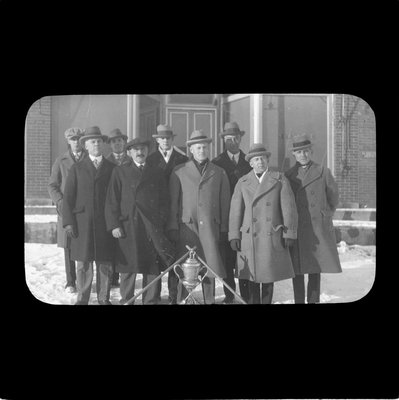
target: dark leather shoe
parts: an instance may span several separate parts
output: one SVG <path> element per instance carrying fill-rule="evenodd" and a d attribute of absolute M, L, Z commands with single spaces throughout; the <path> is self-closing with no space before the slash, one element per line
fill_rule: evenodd
<path fill-rule="evenodd" d="M 100 300 L 98 301 L 99 305 L 112 305 L 112 303 L 108 300 L 100 301 Z"/>
<path fill-rule="evenodd" d="M 227 297 L 226 296 L 222 302 L 222 304 L 233 304 L 234 302 L 234 298 Z"/>

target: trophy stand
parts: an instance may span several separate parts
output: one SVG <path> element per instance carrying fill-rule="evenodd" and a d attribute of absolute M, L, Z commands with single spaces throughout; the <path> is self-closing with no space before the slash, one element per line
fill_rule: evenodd
<path fill-rule="evenodd" d="M 189 251 L 182 256 L 181 258 L 171 265 L 156 278 L 143 288 L 133 297 L 123 305 L 128 305 L 135 301 L 139 296 L 171 270 L 173 269 L 179 280 L 189 293 L 179 304 L 201 304 L 193 295 L 194 290 L 202 281 L 210 270 L 217 278 L 221 280 L 222 284 L 230 290 L 240 303 L 247 304 L 238 294 L 197 255 L 195 251 L 196 247 L 191 248 L 186 245 L 186 247 Z M 189 256 L 183 263 L 178 264 L 183 261 L 188 254 Z M 178 269 L 182 270 L 180 275 Z M 205 273 L 201 274 L 205 269 Z"/>

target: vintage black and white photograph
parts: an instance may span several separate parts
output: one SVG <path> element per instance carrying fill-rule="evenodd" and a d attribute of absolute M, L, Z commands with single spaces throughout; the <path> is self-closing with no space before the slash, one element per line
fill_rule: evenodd
<path fill-rule="evenodd" d="M 26 283 L 33 297 L 42 302 L 57 305 L 279 305 L 345 303 L 360 301 L 373 289 L 376 265 L 376 125 L 374 111 L 366 101 L 352 94 L 338 93 L 251 93 L 193 94 L 171 93 L 167 94 L 107 94 L 52 95 L 39 98 L 30 107 L 25 120 L 25 269 Z"/>

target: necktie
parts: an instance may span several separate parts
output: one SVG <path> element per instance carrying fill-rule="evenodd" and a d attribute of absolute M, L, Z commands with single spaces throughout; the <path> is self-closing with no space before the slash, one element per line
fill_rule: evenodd
<path fill-rule="evenodd" d="M 164 155 L 165 159 L 167 156 L 167 152 L 165 150 Z"/>
<path fill-rule="evenodd" d="M 237 162 L 234 156 L 234 154 L 231 159 L 234 165 L 237 165 Z"/>
<path fill-rule="evenodd" d="M 117 154 L 116 156 L 116 160 L 119 165 L 121 164 L 122 159 L 122 155 L 121 154 Z"/>
<path fill-rule="evenodd" d="M 93 163 L 96 169 L 100 168 L 99 167 L 99 163 L 97 159 L 95 158 L 93 161 Z"/>
<path fill-rule="evenodd" d="M 262 173 L 256 173 L 256 174 L 258 177 L 259 178 L 264 174 Z"/>
<path fill-rule="evenodd" d="M 144 166 L 145 165 L 141 164 L 140 163 L 139 168 L 142 172 L 144 168 Z"/>

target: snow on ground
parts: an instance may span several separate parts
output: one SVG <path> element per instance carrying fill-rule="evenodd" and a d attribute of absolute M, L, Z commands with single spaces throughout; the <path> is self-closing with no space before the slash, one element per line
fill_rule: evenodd
<path fill-rule="evenodd" d="M 376 246 L 362 246 L 354 245 L 348 246 L 342 241 L 338 247 L 343 273 L 339 274 L 322 274 L 321 289 L 321 303 L 338 303 L 355 301 L 365 296 L 372 286 L 375 274 L 375 260 Z M 25 265 L 26 283 L 33 296 L 43 302 L 50 304 L 63 304 L 70 305 L 76 303 L 76 294 L 65 293 L 65 282 L 64 257 L 63 249 L 54 244 L 25 243 Z M 273 304 L 293 304 L 292 280 L 283 280 L 275 283 Z M 224 297 L 223 284 L 216 278 L 216 303 L 220 303 Z M 162 304 L 167 304 L 168 291 L 167 286 L 167 273 L 162 279 Z M 117 305 L 120 298 L 119 288 L 112 288 L 110 301 Z M 94 276 L 90 304 L 97 304 L 95 289 L 95 273 Z M 202 302 L 200 285 L 195 291 L 195 297 Z M 142 275 L 138 275 L 136 290 L 141 289 Z M 141 304 L 141 297 L 139 297 L 134 304 Z"/>

